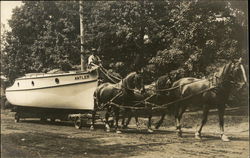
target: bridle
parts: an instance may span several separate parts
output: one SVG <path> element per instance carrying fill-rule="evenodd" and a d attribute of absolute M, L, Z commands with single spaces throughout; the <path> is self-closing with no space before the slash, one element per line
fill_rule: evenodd
<path fill-rule="evenodd" d="M 245 74 L 243 65 L 240 63 L 239 64 L 239 65 L 234 64 L 233 66 L 234 66 L 231 71 L 233 71 L 229 74 L 228 81 L 229 83 L 235 87 L 241 86 L 240 87 L 239 89 L 242 89 L 245 84 L 246 86 L 247 82 Z M 237 72 L 240 71 L 241 71 L 241 75 L 242 75 L 244 81 L 243 83 L 236 80 L 236 75 L 238 75 Z"/>

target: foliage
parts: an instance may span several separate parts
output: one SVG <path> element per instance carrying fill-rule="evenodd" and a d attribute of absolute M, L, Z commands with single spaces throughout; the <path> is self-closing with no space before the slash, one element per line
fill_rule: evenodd
<path fill-rule="evenodd" d="M 214 71 L 214 64 L 223 60 L 230 60 L 246 56 L 246 41 L 244 35 L 246 31 L 246 22 L 242 15 L 246 14 L 244 9 L 238 14 L 236 4 L 223 1 L 205 1 L 201 0 L 181 1 L 171 1 L 167 0 L 151 1 L 84 1 L 83 5 L 84 25 L 84 48 L 87 57 L 92 47 L 98 48 L 104 67 L 115 70 L 123 76 L 137 68 L 144 68 L 145 81 L 149 83 L 157 79 L 160 75 L 169 74 L 175 79 L 186 76 L 201 77 L 205 76 Z M 32 72 L 45 72 L 55 68 L 59 68 L 63 70 L 69 70 L 80 63 L 79 18 L 78 12 L 79 6 L 78 1 L 25 1 L 23 6 L 14 10 L 12 18 L 9 23 L 12 30 L 6 34 L 6 43 L 2 55 L 2 66 L 4 74 L 8 76 L 11 80 L 25 73 Z"/>
<path fill-rule="evenodd" d="M 6 34 L 6 43 L 2 56 L 2 71 L 9 77 L 10 81 L 19 76 L 29 72 L 46 72 L 54 68 L 60 68 L 64 70 L 68 70 L 71 69 L 72 65 L 76 64 L 80 62 L 79 55 L 79 50 L 80 46 L 79 41 L 79 18 L 75 12 L 67 12 L 70 10 L 77 10 L 79 6 L 74 2 L 69 2 L 65 3 L 52 1 L 41 2 L 33 1 L 25 1 L 23 6 L 20 7 L 13 10 L 13 15 L 11 20 L 9 20 L 9 24 L 12 30 Z"/>

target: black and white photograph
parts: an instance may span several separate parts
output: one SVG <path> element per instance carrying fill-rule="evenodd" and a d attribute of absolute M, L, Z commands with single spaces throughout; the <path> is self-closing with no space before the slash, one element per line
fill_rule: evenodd
<path fill-rule="evenodd" d="M 1 158 L 7 158 L 191 158 L 249 158 L 249 51 L 248 0 L 122 0 L 104 1 L 91 0 L 73 1 L 1 1 L 1 54 L 0 58 L 1 86 L 0 100 L 1 110 Z"/>

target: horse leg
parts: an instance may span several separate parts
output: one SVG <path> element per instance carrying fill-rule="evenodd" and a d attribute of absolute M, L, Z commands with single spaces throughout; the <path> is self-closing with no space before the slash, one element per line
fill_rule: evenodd
<path fill-rule="evenodd" d="M 137 129 L 140 129 L 138 118 L 138 116 L 135 116 L 136 125 Z"/>
<path fill-rule="evenodd" d="M 159 128 L 163 122 L 164 119 L 166 115 L 166 113 L 162 115 L 160 120 L 158 121 L 156 126 L 155 127 L 156 129 L 160 129 Z"/>
<path fill-rule="evenodd" d="M 119 133 L 123 133 L 119 130 L 119 123 L 118 125 L 119 121 L 119 118 L 120 112 L 119 108 L 115 108 L 114 111 L 115 109 L 115 127 L 116 133 L 121 134 Z"/>
<path fill-rule="evenodd" d="M 181 129 L 180 120 L 177 118 L 179 118 L 178 115 L 178 113 L 175 117 L 176 127 L 176 129 L 178 137 L 182 137 L 182 133 Z"/>
<path fill-rule="evenodd" d="M 195 133 L 195 138 L 197 139 L 201 139 L 201 132 L 204 125 L 206 124 L 208 116 L 209 110 L 210 109 L 209 106 L 204 106 L 203 110 L 203 114 L 201 124 L 196 127 L 198 127 L 196 132 Z"/>
<path fill-rule="evenodd" d="M 125 117 L 123 117 L 121 125 L 123 126 L 121 127 L 125 129 L 126 128 L 125 125 Z"/>
<path fill-rule="evenodd" d="M 180 107 L 178 112 L 177 110 L 175 117 L 176 123 L 176 128 L 178 137 L 182 137 L 181 122 L 180 123 L 183 114 L 185 111 L 187 107 L 185 106 L 182 107 Z"/>
<path fill-rule="evenodd" d="M 95 119 L 96 111 L 97 110 L 93 110 L 92 113 L 92 120 L 90 128 L 90 130 L 94 130 Z"/>
<path fill-rule="evenodd" d="M 110 132 L 109 119 L 110 108 L 108 106 L 105 116 L 105 124 L 106 132 Z"/>
<path fill-rule="evenodd" d="M 132 117 L 130 116 L 127 118 L 127 120 L 125 119 L 125 117 L 123 118 L 123 120 L 122 120 L 122 127 L 124 129 L 128 128 L 128 125 L 130 123 Z M 126 120 L 126 121 L 125 121 Z"/>
<path fill-rule="evenodd" d="M 127 109 L 126 108 L 126 113 L 128 113 L 128 117 L 126 122 L 125 119 L 126 121 L 125 117 L 125 113 L 123 116 L 122 124 L 122 128 L 125 129 L 127 128 L 129 123 L 130 123 L 132 117 L 131 112 Z"/>
<path fill-rule="evenodd" d="M 218 106 L 218 111 L 219 119 L 220 133 L 220 134 L 222 141 L 230 141 L 230 140 L 224 133 L 224 119 L 225 105 L 221 106 Z"/>
<path fill-rule="evenodd" d="M 94 110 L 92 112 L 92 120 L 90 128 L 90 130 L 94 130 L 95 118 L 96 112 L 97 106 L 98 108 L 98 103 L 99 103 L 95 95 L 94 96 Z"/>
<path fill-rule="evenodd" d="M 127 128 L 132 118 L 132 116 L 129 116 L 126 122 L 123 126 L 123 128 Z M 137 129 L 140 129 L 139 124 L 138 118 L 139 117 L 135 116 L 136 125 Z M 124 120 L 124 122 L 125 122 L 125 121 Z"/>
<path fill-rule="evenodd" d="M 148 131 L 149 133 L 153 133 L 153 131 L 151 127 L 151 124 L 152 116 L 149 116 L 148 119 L 148 126 L 147 124 Z"/>

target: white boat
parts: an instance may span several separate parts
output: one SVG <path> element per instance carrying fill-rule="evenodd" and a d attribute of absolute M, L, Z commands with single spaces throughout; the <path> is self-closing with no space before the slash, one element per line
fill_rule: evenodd
<path fill-rule="evenodd" d="M 51 74 L 47 73 L 37 73 L 27 74 L 23 77 L 17 78 L 12 86 L 6 89 L 6 96 L 9 102 L 13 105 L 24 108 L 39 108 L 54 109 L 77 110 L 93 110 L 93 93 L 97 86 L 98 75 L 96 70 L 90 72 L 76 71 L 65 73 L 55 73 Z"/>
<path fill-rule="evenodd" d="M 6 97 L 9 102 L 14 105 L 12 111 L 16 111 L 15 117 L 15 121 L 18 122 L 20 118 L 24 118 L 39 117 L 42 119 L 50 118 L 51 120 L 55 120 L 57 118 L 63 119 L 67 119 L 68 114 L 87 113 L 93 110 L 94 104 L 93 95 L 98 83 L 98 75 L 97 67 L 87 71 L 82 71 L 86 69 L 86 64 L 84 58 L 83 37 L 84 37 L 82 21 L 82 16 L 80 13 L 80 22 L 81 44 L 81 71 L 76 71 L 55 73 L 31 73 L 19 78 L 17 78 L 12 86 L 6 89 Z M 82 8 L 82 5 L 79 6 Z M 82 3 L 81 1 L 78 3 Z"/>

